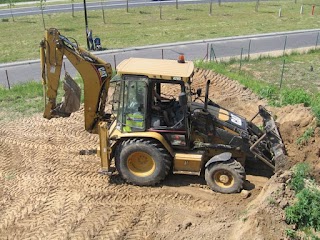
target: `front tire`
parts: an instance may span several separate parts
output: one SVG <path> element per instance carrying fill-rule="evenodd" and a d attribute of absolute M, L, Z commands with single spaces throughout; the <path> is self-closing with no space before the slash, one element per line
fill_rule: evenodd
<path fill-rule="evenodd" d="M 246 177 L 245 170 L 241 164 L 233 159 L 223 162 L 213 163 L 208 166 L 205 171 L 205 179 L 209 187 L 214 191 L 222 193 L 235 193 L 241 190 Z"/>
<path fill-rule="evenodd" d="M 120 175 L 124 179 L 128 182 L 136 185 L 145 186 L 155 185 L 161 181 L 167 176 L 171 166 L 171 157 L 167 151 L 157 141 L 148 139 L 130 139 L 125 141 L 118 147 L 116 155 L 116 167 Z"/>

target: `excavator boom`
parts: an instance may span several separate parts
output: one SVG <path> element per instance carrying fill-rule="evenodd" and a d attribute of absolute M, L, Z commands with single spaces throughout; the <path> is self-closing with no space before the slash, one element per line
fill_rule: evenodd
<path fill-rule="evenodd" d="M 44 113 L 44 117 L 48 119 L 58 116 L 68 116 L 79 108 L 80 104 L 80 90 L 70 76 L 66 75 L 66 80 L 64 84 L 65 95 L 63 103 L 57 104 L 56 102 L 64 56 L 68 59 L 81 75 L 84 85 L 84 105 L 85 129 L 90 132 L 97 133 L 98 126 L 98 122 L 106 117 L 104 111 L 107 95 L 112 74 L 112 69 L 110 64 L 95 56 L 88 51 L 81 47 L 76 43 L 61 35 L 56 28 L 51 28 L 45 31 L 45 36 L 40 45 L 40 55 L 42 70 L 42 80 L 44 88 L 45 108 Z"/>

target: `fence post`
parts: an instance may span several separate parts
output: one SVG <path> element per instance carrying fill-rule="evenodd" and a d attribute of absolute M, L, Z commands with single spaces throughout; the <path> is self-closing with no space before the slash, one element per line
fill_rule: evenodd
<path fill-rule="evenodd" d="M 8 75 L 8 71 L 6 70 L 5 69 L 6 77 L 7 81 L 9 90 L 11 89 Z"/>
<path fill-rule="evenodd" d="M 312 17 L 314 15 L 315 7 L 315 5 L 313 5 L 312 8 Z"/>
<path fill-rule="evenodd" d="M 214 50 L 212 46 L 212 43 L 211 46 L 210 57 L 210 61 L 211 61 L 211 57 L 213 53 L 214 60 L 217 62 L 217 60 Z"/>
<path fill-rule="evenodd" d="M 318 45 L 319 33 L 319 32 L 318 31 L 316 42 L 315 47 L 316 49 Z"/>
<path fill-rule="evenodd" d="M 116 69 L 116 56 L 114 54 L 114 69 Z"/>
<path fill-rule="evenodd" d="M 285 60 L 284 58 L 283 63 L 281 75 L 280 82 L 280 91 L 282 87 L 283 76 L 284 74 Z"/>
<path fill-rule="evenodd" d="M 206 61 L 208 61 L 209 49 L 209 43 L 207 43 L 206 56 Z"/>
<path fill-rule="evenodd" d="M 287 41 L 287 36 L 285 36 L 285 39 L 283 53 L 283 57 L 285 54 L 286 47 Z"/>
<path fill-rule="evenodd" d="M 278 15 L 281 19 L 282 15 L 282 9 L 280 7 Z"/>
<path fill-rule="evenodd" d="M 248 62 L 250 60 L 250 56 L 251 46 L 251 39 L 249 40 L 248 51 Z"/>
<path fill-rule="evenodd" d="M 243 48 L 241 48 L 240 61 L 239 71 L 241 71 L 242 62 Z"/>
<path fill-rule="evenodd" d="M 162 48 L 161 52 L 162 56 L 162 59 L 164 59 L 164 50 Z"/>

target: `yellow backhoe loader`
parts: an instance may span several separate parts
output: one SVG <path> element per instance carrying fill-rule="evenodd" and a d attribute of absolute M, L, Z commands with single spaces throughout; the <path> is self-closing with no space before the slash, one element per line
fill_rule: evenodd
<path fill-rule="evenodd" d="M 208 98 L 210 81 L 208 79 L 204 99 L 201 95 L 201 88 L 194 92 L 192 85 L 194 70 L 194 64 L 190 61 L 185 61 L 183 57 L 178 60 L 131 58 L 124 60 L 117 67 L 116 74 L 112 79 L 112 69 L 110 64 L 100 59 L 60 34 L 58 30 L 52 28 L 45 31 L 45 36 L 40 46 L 43 82 L 45 93 L 45 104 L 44 117 L 48 119 L 59 116 L 68 116 L 79 108 L 80 91 L 68 76 L 64 86 L 66 93 L 64 103 L 56 104 L 57 93 L 64 55 L 66 56 L 81 75 L 84 83 L 84 107 L 85 129 L 90 132 L 99 134 L 100 143 L 96 154 L 101 158 L 101 172 L 112 175 L 115 169 L 111 167 L 113 160 L 118 174 L 128 182 L 137 185 L 155 185 L 164 179 L 171 172 L 175 174 L 187 174 L 203 176 L 212 190 L 223 193 L 232 193 L 240 191 L 246 178 L 245 165 L 251 160 L 273 169 L 277 163 L 285 159 L 285 152 L 281 137 L 272 116 L 264 107 L 260 106 L 257 113 L 263 120 L 263 127 L 258 127 L 250 121 L 216 104 Z M 110 90 L 111 83 L 113 92 L 111 101 L 112 109 L 109 113 L 105 113 L 107 97 Z"/>

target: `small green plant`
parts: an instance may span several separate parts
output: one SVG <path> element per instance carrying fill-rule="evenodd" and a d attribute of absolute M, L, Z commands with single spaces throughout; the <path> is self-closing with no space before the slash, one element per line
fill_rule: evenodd
<path fill-rule="evenodd" d="M 291 229 L 286 229 L 286 236 L 291 240 L 296 240 L 300 239 L 297 235 L 296 231 Z"/>
<path fill-rule="evenodd" d="M 297 141 L 296 141 L 298 145 L 303 145 L 307 144 L 310 139 L 310 138 L 314 136 L 314 129 L 315 128 L 311 127 L 309 128 L 304 132 L 302 136 L 297 139 Z"/>
<path fill-rule="evenodd" d="M 297 201 L 293 205 L 289 206 L 285 209 L 286 222 L 290 224 L 294 224 L 297 226 L 297 230 L 303 232 L 306 237 L 305 239 L 320 239 L 313 234 L 313 233 L 320 230 L 320 191 L 313 186 L 305 187 L 306 180 L 310 180 L 310 168 L 308 164 L 302 163 L 295 166 L 293 170 L 293 175 L 290 184 L 291 188 L 296 192 L 296 197 Z M 297 235 L 296 231 L 287 229 L 286 233 L 290 239 L 301 239 Z"/>
<path fill-rule="evenodd" d="M 270 205 L 274 205 L 272 206 L 276 205 L 276 201 L 274 197 L 271 196 L 267 198 L 267 200 L 269 204 Z"/>
<path fill-rule="evenodd" d="M 310 172 L 310 167 L 308 164 L 304 163 L 300 163 L 296 165 L 293 170 L 293 176 L 290 182 L 290 187 L 297 193 L 301 191 L 304 187 L 305 186 L 304 179 L 308 178 L 310 175 L 309 170 Z"/>
<path fill-rule="evenodd" d="M 320 228 L 320 204 L 319 206 L 320 198 L 320 191 L 316 189 L 305 188 L 299 192 L 296 196 L 297 197 L 297 201 L 294 205 L 290 206 L 285 209 L 286 217 L 286 221 L 291 224 L 296 224 L 300 228 L 312 228 L 319 232 Z"/>

